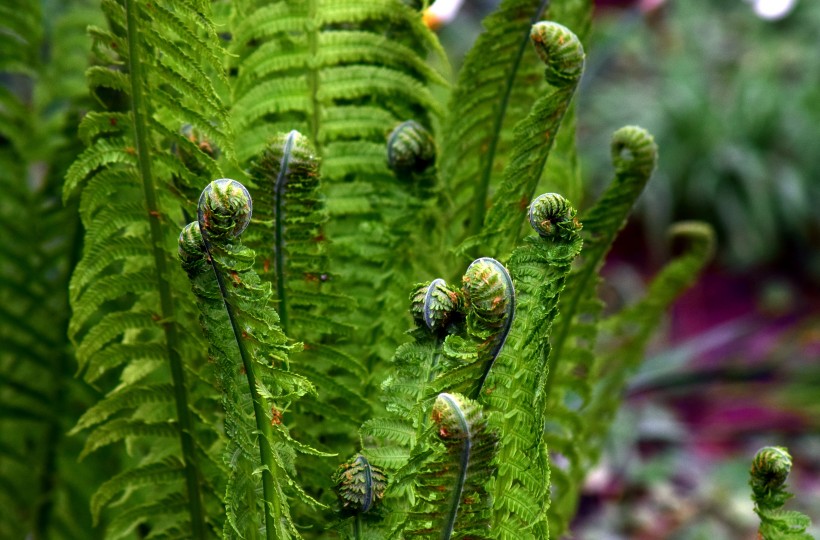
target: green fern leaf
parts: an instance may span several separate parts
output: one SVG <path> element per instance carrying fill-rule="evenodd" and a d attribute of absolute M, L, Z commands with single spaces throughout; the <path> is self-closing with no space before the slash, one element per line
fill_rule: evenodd
<path fill-rule="evenodd" d="M 513 133 L 515 143 L 503 174 L 503 179 L 494 196 L 494 201 L 480 235 L 468 240 L 460 249 L 479 247 L 491 253 L 505 254 L 518 243 L 522 222 L 522 211 L 528 207 L 534 193 L 560 126 L 581 76 L 584 64 L 584 51 L 579 39 L 568 29 L 556 23 L 540 22 L 532 27 L 531 38 L 539 55 L 546 65 L 546 78 L 553 90 L 537 100 L 528 116 L 516 125 Z"/>
<path fill-rule="evenodd" d="M 94 428 L 86 442 L 86 453 L 118 441 L 132 442 L 147 437 L 141 466 L 150 467 L 154 461 L 168 457 L 166 437 L 174 436 L 179 442 L 172 454 L 184 462 L 184 482 L 166 484 L 152 494 L 159 498 L 175 493 L 186 501 L 186 511 L 172 514 L 141 515 L 142 495 L 129 497 L 123 514 L 135 516 L 133 520 L 115 519 L 107 533 L 112 536 L 125 535 L 135 523 L 149 523 L 153 531 L 184 526 L 193 538 L 211 537 L 205 517 L 222 496 L 218 468 L 208 464 L 209 456 L 196 448 L 209 448 L 218 434 L 198 420 L 217 411 L 209 404 L 208 385 L 190 385 L 204 364 L 196 350 L 191 301 L 175 292 L 184 290 L 183 277 L 169 262 L 182 213 L 181 201 L 172 194 L 189 192 L 199 173 L 217 174 L 218 168 L 213 158 L 200 150 L 186 158 L 171 152 L 171 146 L 188 149 L 193 144 L 179 134 L 180 127 L 189 123 L 218 143 L 229 161 L 232 155 L 230 128 L 214 82 L 224 78 L 220 46 L 206 4 L 186 2 L 151 2 L 104 0 L 101 4 L 110 29 L 91 28 L 95 56 L 101 64 L 88 70 L 88 81 L 101 103 L 116 112 L 97 112 L 86 116 L 79 131 L 90 146 L 75 160 L 66 177 L 64 198 L 80 193 L 80 211 L 86 230 L 83 256 L 73 272 L 70 294 L 74 315 L 68 331 L 77 348 L 78 361 L 88 380 L 100 380 L 113 370 L 118 370 L 122 383 L 84 417 L 77 429 Z M 132 489 L 125 483 L 109 485 L 95 512 L 112 500 L 114 487 Z"/>
<path fill-rule="evenodd" d="M 580 226 L 575 218 L 575 211 L 564 198 L 556 194 L 545 194 L 535 199 L 530 207 L 529 222 L 539 235 L 529 237 L 513 252 L 508 264 L 516 287 L 517 297 L 517 316 L 481 400 L 491 407 L 490 423 L 502 434 L 495 464 L 499 472 L 490 485 L 493 498 L 493 529 L 495 538 L 545 538 L 549 536 L 546 515 L 549 504 L 550 473 L 546 446 L 543 437 L 543 426 L 552 413 L 547 407 L 544 389 L 550 350 L 549 337 L 558 309 L 558 303 L 573 261 L 581 249 Z M 511 535 L 501 524 L 510 524 Z"/>

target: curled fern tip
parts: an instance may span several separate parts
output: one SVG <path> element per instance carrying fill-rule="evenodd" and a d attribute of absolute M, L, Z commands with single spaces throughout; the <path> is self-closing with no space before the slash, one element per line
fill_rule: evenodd
<path fill-rule="evenodd" d="M 372 466 L 364 456 L 358 455 L 340 466 L 334 477 L 337 495 L 342 506 L 343 514 L 354 514 L 365 513 L 372 509 L 383 497 L 387 482 L 386 477 L 380 469 Z"/>
<path fill-rule="evenodd" d="M 557 193 L 547 193 L 539 196 L 531 203 L 528 214 L 530 225 L 541 236 L 547 238 L 554 237 L 566 239 L 582 227 L 576 219 L 576 210 L 572 208 L 567 199 Z"/>
<path fill-rule="evenodd" d="M 205 232 L 211 237 L 239 236 L 246 228 L 250 222 L 252 211 L 252 201 L 248 190 L 240 183 L 231 179 L 220 179 L 212 182 L 203 190 L 198 205 L 199 221 L 204 224 Z"/>
<path fill-rule="evenodd" d="M 781 447 L 764 447 L 757 452 L 753 460 L 750 472 L 750 483 L 755 493 L 759 493 L 763 494 L 779 489 L 784 485 L 792 467 L 792 458 L 786 449 Z"/>
<path fill-rule="evenodd" d="M 579 39 L 574 33 L 564 26 L 555 22 L 543 21 L 533 25 L 530 36 L 537 53 L 546 66 L 545 76 L 548 83 L 554 86 L 575 85 L 583 73 L 585 61 L 585 52 Z"/>
<path fill-rule="evenodd" d="M 394 129 L 388 137 L 387 148 L 388 165 L 394 172 L 400 175 L 423 172 L 434 163 L 436 156 L 435 144 L 432 135 L 423 126 L 412 120 L 402 123 Z"/>
<path fill-rule="evenodd" d="M 658 151 L 657 146 L 651 134 L 643 128 L 636 126 L 625 126 L 616 131 L 613 135 L 611 146 L 612 160 L 618 174 L 627 169 L 648 177 L 656 166 Z"/>

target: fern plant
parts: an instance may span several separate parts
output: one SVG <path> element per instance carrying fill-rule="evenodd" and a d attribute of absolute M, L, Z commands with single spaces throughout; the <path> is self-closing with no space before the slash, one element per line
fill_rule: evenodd
<path fill-rule="evenodd" d="M 226 1 L 102 0 L 104 22 L 90 28 L 93 58 L 86 77 L 96 104 L 79 123 L 79 138 L 86 146 L 67 171 L 62 196 L 76 207 L 84 229 L 81 253 L 71 267 L 66 328 L 83 381 L 99 394 L 72 429 L 85 437 L 81 458 L 108 452 L 123 464 L 90 498 L 92 516 L 105 538 L 533 538 L 558 538 L 567 531 L 586 471 L 593 466 L 625 382 L 662 313 L 709 259 L 709 229 L 689 224 L 676 232 L 690 240 L 687 250 L 662 271 L 641 303 L 605 319 L 596 289 L 605 255 L 654 168 L 657 150 L 648 132 L 632 126 L 616 132 L 612 146 L 615 180 L 596 204 L 574 208 L 582 193 L 574 143 L 574 96 L 585 62 L 584 42 L 591 10 L 589 1 L 503 0 L 450 89 L 446 70 L 429 67 L 428 55 L 444 56 L 434 34 L 422 24 L 421 2 L 329 0 Z M 2 393 L 37 393 L 7 368 L 14 358 L 3 356 Z M 23 350 L 44 333 L 27 326 Z M 3 479 L 20 469 L 0 463 Z M 12 409 L 13 422 L 24 421 L 21 409 Z M 549 466 L 560 453 L 565 468 Z"/>

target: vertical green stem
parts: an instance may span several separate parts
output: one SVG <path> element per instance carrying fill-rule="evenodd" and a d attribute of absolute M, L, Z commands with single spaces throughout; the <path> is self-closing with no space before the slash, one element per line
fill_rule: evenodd
<path fill-rule="evenodd" d="M 495 135 L 491 140 L 485 158 L 480 180 L 476 187 L 474 198 L 475 205 L 469 227 L 469 235 L 473 236 L 480 233 L 484 223 L 490 181 L 492 174 L 495 157 L 514 82 L 524 53 L 530 42 L 530 28 L 528 27 L 521 42 L 520 46 L 513 61 L 510 75 L 506 80 L 500 104 L 494 119 L 493 131 Z M 531 20 L 531 24 L 536 24 L 549 4 L 549 0 L 542 0 Z"/>
<path fill-rule="evenodd" d="M 236 319 L 235 309 L 227 300 L 228 291 L 222 273 L 216 269 L 215 274 L 235 337 L 243 364 L 252 400 L 262 467 L 262 478 L 266 535 L 267 540 L 275 540 L 280 537 L 277 533 L 279 525 L 282 521 L 282 510 L 280 497 L 274 482 L 273 472 L 278 467 L 273 455 L 271 444 L 273 437 L 273 431 L 268 416 L 270 406 L 264 396 L 260 395 L 257 385 L 257 379 L 254 361 L 245 341 L 242 337 L 241 328 Z M 211 258 L 210 245 L 206 238 L 206 247 Z M 267 508 L 270 502 L 272 512 Z"/>
<path fill-rule="evenodd" d="M 318 135 L 319 128 L 320 106 L 318 98 L 318 85 L 319 87 L 317 59 L 318 49 L 318 35 L 321 29 L 317 26 L 317 0 L 308 0 L 308 21 L 311 26 L 307 29 L 308 33 L 309 58 L 311 63 L 308 73 L 308 80 L 309 88 L 312 104 L 312 115 L 310 119 L 310 131 L 311 141 L 321 156 L 321 147 Z"/>
<path fill-rule="evenodd" d="M 357 513 L 354 519 L 354 540 L 362 540 L 362 518 L 360 513 Z"/>
<path fill-rule="evenodd" d="M 285 285 L 284 228 L 285 187 L 287 182 L 289 163 L 296 133 L 292 131 L 288 136 L 285 142 L 279 173 L 274 186 L 274 231 L 275 235 L 274 258 L 278 306 L 278 313 L 280 320 L 280 325 L 284 334 L 288 336 L 288 312 Z"/>
<path fill-rule="evenodd" d="M 128 68 L 130 75 L 133 120 L 138 164 L 143 185 L 150 230 L 153 255 L 155 260 L 161 311 L 161 317 L 174 389 L 174 394 L 183 456 L 185 463 L 185 477 L 191 521 L 191 538 L 205 539 L 205 521 L 202 505 L 193 434 L 193 419 L 189 408 L 183 363 L 178 351 L 179 343 L 178 331 L 174 318 L 174 310 L 171 287 L 167 279 L 169 272 L 165 251 L 162 246 L 163 240 L 157 196 L 152 173 L 149 151 L 149 138 L 146 127 L 146 107 L 143 97 L 143 80 L 139 34 L 139 7 L 136 0 L 125 0 L 128 46 Z"/>

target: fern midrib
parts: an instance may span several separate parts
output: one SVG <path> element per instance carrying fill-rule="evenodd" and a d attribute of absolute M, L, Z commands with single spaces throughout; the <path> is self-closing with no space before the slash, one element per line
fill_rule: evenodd
<path fill-rule="evenodd" d="M 291 131 L 288 135 L 283 150 L 283 154 L 274 188 L 274 237 L 274 260 L 276 276 L 277 297 L 279 310 L 280 325 L 284 334 L 288 336 L 288 316 L 285 275 L 284 238 L 284 215 L 283 217 L 285 187 L 288 176 L 288 169 L 295 138 L 295 132 Z"/>
<path fill-rule="evenodd" d="M 488 191 L 497 149 L 512 90 L 519 67 L 525 51 L 530 41 L 530 28 L 527 28 L 513 62 L 510 75 L 505 82 L 505 86 L 500 106 L 493 122 L 493 132 L 495 136 L 491 139 L 484 168 L 481 174 L 481 178 L 474 195 L 475 206 L 473 212 L 473 217 L 470 222 L 469 236 L 479 235 L 483 226 L 486 210 Z M 535 24 L 549 5 L 549 0 L 542 0 L 531 19 L 531 25 Z"/>
<path fill-rule="evenodd" d="M 441 540 L 450 540 L 455 524 L 462 494 L 466 479 L 472 447 L 472 435 L 469 424 L 461 409 L 455 401 L 450 395 L 444 394 L 441 397 L 445 400 L 454 412 L 465 435 L 464 443 L 462 448 L 459 473 L 453 493 L 447 519 L 441 534 Z"/>
<path fill-rule="evenodd" d="M 569 308 L 563 312 L 555 342 L 550 344 L 551 351 L 550 356 L 552 363 L 548 366 L 547 377 L 544 390 L 545 399 L 549 399 L 558 369 L 558 365 L 573 321 L 576 315 L 581 299 L 587 291 L 591 277 L 595 275 L 601 262 L 608 251 L 605 246 L 612 244 L 618 231 L 616 230 L 606 235 L 599 246 L 603 246 L 586 265 L 586 270 L 573 282 L 576 287 L 570 299 Z"/>
<path fill-rule="evenodd" d="M 319 78 L 316 60 L 318 53 L 318 37 L 319 29 L 316 25 L 317 7 L 318 0 L 308 0 L 308 19 L 310 27 L 307 28 L 308 36 L 309 57 L 311 64 L 308 71 L 308 81 L 310 96 L 312 107 L 310 121 L 310 128 L 311 140 L 319 155 L 322 155 L 320 142 L 318 138 L 320 118 L 320 105 L 318 97 Z"/>
<path fill-rule="evenodd" d="M 224 306 L 237 344 L 248 384 L 253 406 L 261 464 L 264 469 L 261 474 L 263 489 L 263 507 L 265 519 L 267 540 L 278 540 L 278 526 L 282 521 L 282 515 L 281 502 L 274 484 L 273 472 L 277 466 L 272 449 L 273 432 L 267 414 L 269 407 L 266 399 L 258 391 L 254 361 L 242 336 L 242 331 L 236 319 L 236 315 L 233 307 L 228 300 L 227 290 L 222 273 L 215 269 L 215 274 Z M 205 244 L 209 257 L 213 260 L 209 244 L 206 240 Z M 268 502 L 272 505 L 273 515 L 268 509 Z"/>
<path fill-rule="evenodd" d="M 174 319 L 174 308 L 171 287 L 166 278 L 169 272 L 165 253 L 162 247 L 163 238 L 156 192 L 149 153 L 146 111 L 143 96 L 143 78 L 138 34 L 139 10 L 135 0 L 125 0 L 127 35 L 129 52 L 127 61 L 132 97 L 132 110 L 139 170 L 142 180 L 151 237 L 152 249 L 156 270 L 163 328 L 174 389 L 174 394 L 182 451 L 185 462 L 185 478 L 188 495 L 188 505 L 191 516 L 191 537 L 199 539 L 205 539 L 205 518 L 202 506 L 193 435 L 193 421 L 189 406 L 182 360 L 178 353 L 179 337 Z"/>

